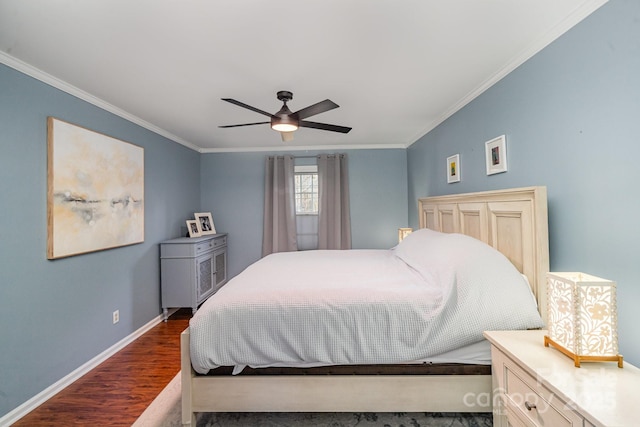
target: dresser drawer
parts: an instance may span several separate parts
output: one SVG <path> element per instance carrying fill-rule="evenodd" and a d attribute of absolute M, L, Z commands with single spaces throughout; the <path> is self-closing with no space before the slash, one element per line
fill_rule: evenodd
<path fill-rule="evenodd" d="M 226 240 L 227 240 L 226 236 L 223 236 L 201 242 L 195 245 L 195 255 L 197 256 L 201 254 L 205 253 L 213 249 L 222 248 L 220 247 L 226 246 Z"/>
<path fill-rule="evenodd" d="M 215 240 L 212 239 L 198 243 L 194 246 L 194 255 L 197 256 L 205 253 L 211 251 L 214 247 L 214 241 Z"/>
<path fill-rule="evenodd" d="M 571 427 L 582 427 L 584 421 L 581 417 L 566 406 L 566 404 L 508 358 L 504 358 L 504 380 L 505 384 L 504 397 L 504 402 L 507 409 L 507 413 L 512 412 L 518 415 L 518 420 L 514 420 L 513 425 L 518 425 L 522 420 L 526 420 L 526 425 L 536 426 Z M 512 416 L 508 420 L 512 422 Z"/>
<path fill-rule="evenodd" d="M 215 235 L 192 238 L 181 238 L 173 239 L 168 241 L 162 242 L 160 246 L 161 250 L 161 258 L 184 258 L 182 257 L 192 258 L 197 257 L 213 250 L 226 246 L 227 242 L 227 234 L 214 236 Z"/>
<path fill-rule="evenodd" d="M 218 248 L 224 246 L 226 246 L 227 242 L 227 236 L 225 235 L 226 236 L 216 237 L 212 242 L 213 248 Z"/>

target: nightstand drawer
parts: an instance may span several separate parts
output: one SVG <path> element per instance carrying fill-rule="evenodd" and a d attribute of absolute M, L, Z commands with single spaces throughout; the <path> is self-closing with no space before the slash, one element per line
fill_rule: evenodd
<path fill-rule="evenodd" d="M 527 425 L 536 426 L 570 427 L 583 425 L 582 418 L 566 407 L 565 403 L 547 389 L 519 367 L 505 357 L 504 373 L 505 377 L 505 391 L 504 402 L 508 409 L 516 413 L 521 419 L 528 420 Z"/>
<path fill-rule="evenodd" d="M 506 411 L 507 421 L 507 427 L 529 427 L 532 425 L 529 423 L 524 421 L 521 417 L 524 414 L 519 414 L 517 409 L 505 404 L 504 406 Z"/>

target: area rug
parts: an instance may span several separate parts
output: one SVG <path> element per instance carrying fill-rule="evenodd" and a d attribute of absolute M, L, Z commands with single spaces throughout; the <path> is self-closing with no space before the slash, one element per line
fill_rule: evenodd
<path fill-rule="evenodd" d="M 197 418 L 197 427 L 341 427 L 371 427 L 375 426 L 388 427 L 489 427 L 493 426 L 491 413 L 198 413 Z M 176 427 L 181 426 L 181 379 L 178 373 L 132 426 L 136 427 Z"/>

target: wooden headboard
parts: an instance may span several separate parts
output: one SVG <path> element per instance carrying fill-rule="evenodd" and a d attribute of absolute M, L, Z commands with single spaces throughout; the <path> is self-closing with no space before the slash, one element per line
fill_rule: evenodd
<path fill-rule="evenodd" d="M 537 301 L 542 318 L 546 319 L 547 300 L 546 295 L 546 274 L 549 270 L 547 203 L 546 187 L 527 187 L 502 190 L 419 198 L 419 228 L 429 228 L 441 232 L 466 234 L 487 243 L 505 255 L 528 280 Z"/>

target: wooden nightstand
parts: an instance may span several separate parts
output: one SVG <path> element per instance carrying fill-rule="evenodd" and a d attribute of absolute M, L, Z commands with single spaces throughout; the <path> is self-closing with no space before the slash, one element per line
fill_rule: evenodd
<path fill-rule="evenodd" d="M 638 425 L 639 419 L 637 409 L 640 392 L 640 370 L 626 362 L 621 370 L 616 363 L 606 362 L 583 363 L 580 368 L 575 368 L 572 360 L 553 348 L 544 346 L 544 330 L 531 331 L 492 331 L 483 333 L 491 344 L 494 399 L 494 423 L 495 427 L 520 426 L 544 426 L 548 427 L 575 426 L 629 426 Z"/>

